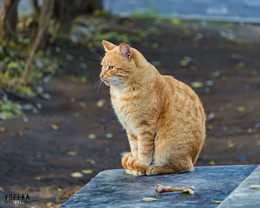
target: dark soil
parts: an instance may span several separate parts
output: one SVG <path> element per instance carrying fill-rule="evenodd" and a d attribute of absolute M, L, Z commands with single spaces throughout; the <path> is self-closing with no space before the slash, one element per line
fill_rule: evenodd
<path fill-rule="evenodd" d="M 120 162 L 122 152 L 129 151 L 128 141 L 124 131 L 117 120 L 110 103 L 109 89 L 105 86 L 99 90 L 95 88 L 95 82 L 100 70 L 100 64 L 93 59 L 93 54 L 85 48 L 68 45 L 63 45 L 61 54 L 53 54 L 59 57 L 64 57 L 69 53 L 75 60 L 64 58 L 63 69 L 48 83 L 43 86 L 53 99 L 49 101 L 34 98 L 34 102 L 42 104 L 42 109 L 36 114 L 28 112 L 28 121 L 20 119 L 1 122 L 2 132 L 0 132 L 0 181 L 1 204 L 4 199 L 3 191 L 7 193 L 14 193 L 29 194 L 31 201 L 29 207 L 57 207 L 65 201 L 99 172 L 108 169 L 122 168 Z M 207 127 L 207 138 L 199 159 L 197 165 L 250 164 L 260 163 L 260 55 L 260 39 L 251 35 L 259 31 L 258 26 L 233 24 L 190 22 L 178 25 L 167 23 L 152 23 L 148 21 L 135 21 L 136 27 L 146 28 L 153 25 L 160 31 L 164 31 L 162 35 L 151 36 L 141 43 L 133 44 L 150 62 L 154 63 L 162 74 L 168 74 L 188 84 L 196 81 L 205 85 L 200 88 L 195 88 L 203 103 L 208 116 Z M 90 77 L 86 83 L 72 81 L 71 75 L 81 76 L 86 71 L 78 70 L 81 58 L 87 65 L 87 72 Z M 81 172 L 82 169 L 92 169 L 93 173 L 84 175 L 80 178 L 75 178 L 70 175 L 74 172 Z M 183 63 L 181 67 L 180 62 L 185 57 L 192 57 L 191 63 Z M 118 28 L 127 30 L 128 19 L 126 23 Z M 104 105 L 96 105 L 102 99 L 106 100 Z M 58 129 L 53 129 L 52 125 L 57 125 Z M 63 76 L 64 72 L 71 76 Z"/>

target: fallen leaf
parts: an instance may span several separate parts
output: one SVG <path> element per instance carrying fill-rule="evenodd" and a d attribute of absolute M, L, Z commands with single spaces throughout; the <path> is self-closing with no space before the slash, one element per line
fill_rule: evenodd
<path fill-rule="evenodd" d="M 194 191 L 190 189 L 185 189 L 187 190 L 183 190 L 182 193 L 188 193 L 192 195 L 195 193 Z"/>
<path fill-rule="evenodd" d="M 3 127 L 1 127 L 0 130 L 0 132 L 5 132 L 5 128 Z"/>
<path fill-rule="evenodd" d="M 192 86 L 190 87 L 196 88 L 200 88 L 204 87 L 204 83 L 197 81 L 193 82 L 192 81 L 190 85 Z"/>
<path fill-rule="evenodd" d="M 91 159 L 86 159 L 86 162 L 94 165 L 96 163 L 95 160 Z"/>
<path fill-rule="evenodd" d="M 5 192 L 3 188 L 1 186 L 0 189 L 1 192 Z"/>
<path fill-rule="evenodd" d="M 122 157 L 129 152 L 125 151 L 123 152 L 121 152 L 120 155 Z"/>
<path fill-rule="evenodd" d="M 90 139 L 95 139 L 96 137 L 96 135 L 94 134 L 89 134 L 88 137 Z"/>
<path fill-rule="evenodd" d="M 176 25 L 180 24 L 180 20 L 176 18 L 172 18 L 174 19 L 171 19 L 172 24 Z"/>
<path fill-rule="evenodd" d="M 72 55 L 68 54 L 67 54 L 65 58 L 69 61 L 73 61 L 74 59 L 74 57 Z"/>
<path fill-rule="evenodd" d="M 108 133 L 104 136 L 106 136 L 106 138 L 112 138 L 113 136 L 113 134 L 112 133 Z"/>
<path fill-rule="evenodd" d="M 235 146 L 235 143 L 231 142 L 233 141 L 228 141 L 228 148 L 231 148 Z"/>
<path fill-rule="evenodd" d="M 57 130 L 60 128 L 57 126 L 58 125 L 53 124 L 51 125 L 52 129 Z"/>
<path fill-rule="evenodd" d="M 214 129 L 213 128 L 213 125 L 209 124 L 208 126 L 207 124 L 207 129 L 210 130 Z"/>
<path fill-rule="evenodd" d="M 67 152 L 67 155 L 72 156 L 76 156 L 77 154 L 77 152 L 75 151 L 71 151 Z"/>
<path fill-rule="evenodd" d="M 184 67 L 188 66 L 192 60 L 192 58 L 190 57 L 185 57 L 180 61 L 180 65 Z"/>
<path fill-rule="evenodd" d="M 82 173 L 86 174 L 90 174 L 93 173 L 93 170 L 89 169 L 84 169 L 83 168 Z"/>
<path fill-rule="evenodd" d="M 83 177 L 83 174 L 79 172 L 75 172 L 71 173 L 71 176 L 75 178 L 78 178 Z"/>
<path fill-rule="evenodd" d="M 260 189 L 260 185 L 250 185 L 250 188 L 253 189 Z"/>
<path fill-rule="evenodd" d="M 211 165 L 215 165 L 216 164 L 215 161 L 210 161 L 209 164 Z"/>
<path fill-rule="evenodd" d="M 216 203 L 217 204 L 221 204 L 222 202 L 223 201 L 219 201 L 213 200 L 211 198 L 211 201 Z"/>
<path fill-rule="evenodd" d="M 45 205 L 47 205 L 47 207 L 52 207 L 53 203 L 51 202 L 49 202 Z"/>
<path fill-rule="evenodd" d="M 39 181 L 43 179 L 41 178 L 43 177 L 38 176 L 34 177 L 34 178 Z"/>
<path fill-rule="evenodd" d="M 243 106 L 238 106 L 237 109 L 238 112 L 244 112 L 245 111 L 245 107 Z"/>
<path fill-rule="evenodd" d="M 81 102 L 78 103 L 80 107 L 86 108 L 85 107 L 87 106 L 86 103 L 81 101 Z"/>
<path fill-rule="evenodd" d="M 103 107 L 106 101 L 105 99 L 100 99 L 97 103 L 98 108 L 99 107 Z"/>
<path fill-rule="evenodd" d="M 150 197 L 146 197 L 142 199 L 142 200 L 146 202 L 151 202 L 159 200 L 158 199 Z"/>

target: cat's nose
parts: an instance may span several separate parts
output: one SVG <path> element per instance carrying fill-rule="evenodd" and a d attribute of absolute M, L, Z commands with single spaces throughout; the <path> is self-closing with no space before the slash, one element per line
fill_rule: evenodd
<path fill-rule="evenodd" d="M 104 77 L 104 75 L 100 74 L 100 79 L 102 80 Z"/>

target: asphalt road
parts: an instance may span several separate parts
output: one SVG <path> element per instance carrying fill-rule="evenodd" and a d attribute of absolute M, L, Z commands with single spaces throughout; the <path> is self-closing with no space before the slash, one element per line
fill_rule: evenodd
<path fill-rule="evenodd" d="M 207 20 L 228 21 L 248 22 L 255 23 L 260 23 L 260 0 L 124 0 L 126 1 L 118 0 L 104 0 L 104 6 L 105 10 L 112 12 L 114 14 L 121 16 L 127 16 L 134 13 L 153 13 L 157 15 L 169 17 L 174 18 L 174 17 L 182 19 L 203 19 Z"/>

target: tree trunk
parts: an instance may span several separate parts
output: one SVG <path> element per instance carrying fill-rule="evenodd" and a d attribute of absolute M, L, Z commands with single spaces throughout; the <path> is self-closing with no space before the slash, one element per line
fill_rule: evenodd
<path fill-rule="evenodd" d="M 75 17 L 79 15 L 80 14 L 86 14 L 91 13 L 98 9 L 102 9 L 102 0 L 65 0 L 67 1 L 61 0 L 54 0 L 54 4 L 53 17 L 58 25 L 57 33 L 65 33 L 69 32 L 72 23 Z"/>
<path fill-rule="evenodd" d="M 27 83 L 27 77 L 34 59 L 36 53 L 38 48 L 42 41 L 50 20 L 52 14 L 53 8 L 53 0 L 43 0 L 43 4 L 42 5 L 40 14 L 39 23 L 36 39 L 31 50 L 29 57 L 26 63 L 26 64 L 21 80 L 22 83 L 25 84 Z"/>
<path fill-rule="evenodd" d="M 3 40 L 9 40 L 15 38 L 16 27 L 17 23 L 17 9 L 18 1 L 20 0 L 3 0 L 2 2 L 0 14 L 0 39 Z"/>
<path fill-rule="evenodd" d="M 32 0 L 32 3 L 34 14 L 33 13 L 35 20 L 38 20 L 38 18 L 40 14 L 40 9 L 39 4 L 37 0 Z"/>

